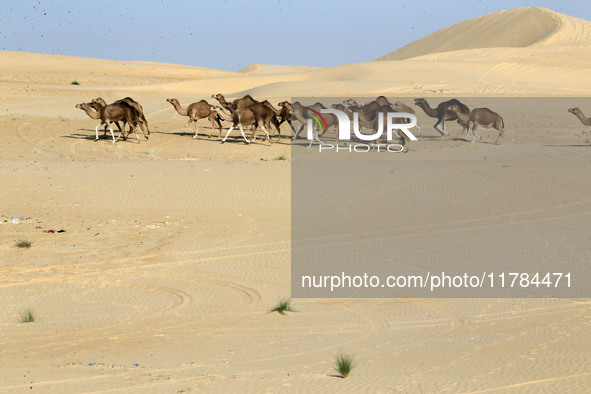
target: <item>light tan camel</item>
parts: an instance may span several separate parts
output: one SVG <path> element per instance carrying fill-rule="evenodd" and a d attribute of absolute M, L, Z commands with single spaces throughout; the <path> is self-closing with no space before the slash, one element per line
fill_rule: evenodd
<path fill-rule="evenodd" d="M 138 113 L 141 123 L 140 123 L 145 135 L 147 130 L 148 136 L 150 133 L 147 119 L 145 117 L 144 113 L 143 108 L 140 103 L 134 100 L 130 97 L 125 97 L 112 103 L 117 104 L 124 102 L 135 108 Z M 91 102 L 98 102 L 103 106 L 107 105 L 105 101 L 102 97 L 98 97 Z"/>
<path fill-rule="evenodd" d="M 210 111 L 210 104 L 204 100 L 190 104 L 187 108 L 182 108 L 179 102 L 176 98 L 170 98 L 165 100 L 172 105 L 181 116 L 188 116 L 189 120 L 185 126 L 187 128 L 191 131 L 190 125 L 193 121 L 195 124 L 195 129 L 193 138 L 198 138 L 198 125 L 197 121 L 200 119 L 208 118 L 212 126 L 212 130 L 208 136 L 209 139 L 211 137 L 217 125 L 219 129 L 218 139 L 221 137 L 222 127 L 218 117 L 217 113 Z"/>
<path fill-rule="evenodd" d="M 450 121 L 457 120 L 459 124 L 463 127 L 462 134 L 468 129 L 468 125 L 461 120 L 455 113 L 448 110 L 449 106 L 453 105 L 457 105 L 461 113 L 467 115 L 471 112 L 468 107 L 460 102 L 456 99 L 452 99 L 441 103 L 435 108 L 431 108 L 430 106 L 424 98 L 419 98 L 414 100 L 415 104 L 421 108 L 428 116 L 439 119 L 433 127 L 440 133 L 442 137 L 449 135 L 446 130 L 445 121 L 450 120 Z"/>
<path fill-rule="evenodd" d="M 504 123 L 503 119 L 499 114 L 494 112 L 487 108 L 474 108 L 468 115 L 460 111 L 459 106 L 454 104 L 448 107 L 448 109 L 456 114 L 459 119 L 468 124 L 468 133 L 472 132 L 474 139 L 470 142 L 473 143 L 478 136 L 479 141 L 482 137 L 476 134 L 476 128 L 480 125 L 486 128 L 493 127 L 500 133 L 495 143 L 496 145 L 500 138 L 504 136 Z"/>
<path fill-rule="evenodd" d="M 591 126 L 591 118 L 587 118 L 578 107 L 574 107 L 576 108 L 572 108 L 568 109 L 568 112 L 573 113 L 580 120 L 583 125 L 587 126 Z M 591 131 L 583 131 L 583 134 L 586 134 L 590 139 L 591 135 Z"/>
<path fill-rule="evenodd" d="M 139 137 L 135 124 L 139 123 L 139 116 L 134 108 L 124 103 L 116 104 L 112 104 L 100 107 L 100 111 L 96 112 L 92 111 L 88 105 L 84 103 L 77 105 L 77 108 L 81 108 L 85 110 L 90 117 L 94 119 L 100 119 L 101 123 L 95 127 L 96 135 L 95 141 L 99 139 L 98 134 L 98 128 L 104 124 L 108 125 L 114 144 L 122 135 L 125 140 L 124 131 L 120 133 L 119 137 L 115 139 L 111 123 L 119 121 L 124 121 L 130 124 L 131 129 L 130 133 L 135 132 L 138 137 L 139 142 Z"/>
<path fill-rule="evenodd" d="M 244 108 L 235 109 L 231 114 L 225 112 L 220 106 L 210 106 L 210 110 L 218 114 L 223 120 L 232 122 L 232 126 L 228 130 L 226 135 L 221 142 L 224 143 L 233 129 L 237 126 L 246 142 L 247 143 L 251 143 L 254 139 L 257 128 L 259 127 L 265 132 L 267 141 L 272 144 L 269 133 L 266 129 L 270 129 L 271 120 L 274 115 L 272 110 L 260 103 L 256 103 L 252 105 Z M 253 129 L 250 141 L 245 136 L 243 127 L 253 125 Z"/>

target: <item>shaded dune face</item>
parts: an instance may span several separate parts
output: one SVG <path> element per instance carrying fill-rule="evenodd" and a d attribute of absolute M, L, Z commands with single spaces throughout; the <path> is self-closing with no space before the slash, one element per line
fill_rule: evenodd
<path fill-rule="evenodd" d="M 384 56 L 376 60 L 401 60 L 441 52 L 469 49 L 503 47 L 524 47 L 532 45 L 545 39 L 554 33 L 561 25 L 561 18 L 554 12 L 541 8 L 529 7 L 497 12 L 467 20 L 438 31 Z"/>

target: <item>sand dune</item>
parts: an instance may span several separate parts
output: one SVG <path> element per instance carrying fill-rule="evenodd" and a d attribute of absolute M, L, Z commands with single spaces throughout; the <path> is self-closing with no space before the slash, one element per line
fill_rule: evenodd
<path fill-rule="evenodd" d="M 393 52 L 381 57 L 376 60 L 402 60 L 442 52 L 479 48 L 493 48 L 500 47 L 513 48 L 517 47 L 521 48 L 543 43 L 545 40 L 552 39 L 555 35 L 564 36 L 564 31 L 569 29 L 569 21 L 576 18 L 569 17 L 565 18 L 559 14 L 543 8 L 529 7 L 496 12 L 464 21 L 438 31 Z"/>
<path fill-rule="evenodd" d="M 496 130 L 482 130 L 483 141 L 471 144 L 454 122 L 448 125 L 451 136 L 442 139 L 432 127 L 436 120 L 417 110 L 425 139 L 412 143 L 410 153 L 387 158 L 388 174 L 378 181 L 392 187 L 393 205 L 383 210 L 403 212 L 398 227 L 384 229 L 389 242 L 400 244 L 401 258 L 418 261 L 474 261 L 476 265 L 499 260 L 508 269 L 512 259 L 539 259 L 551 266 L 574 259 L 586 261 L 589 254 L 589 236 L 591 152 L 585 126 L 566 109 L 577 105 L 590 117 L 591 61 L 585 47 L 590 44 L 589 22 L 537 8 L 504 11 L 459 23 L 386 56 L 387 60 L 320 68 L 255 64 L 235 73 L 188 66 L 21 53 L 1 52 L 0 75 L 0 180 L 0 254 L 0 391 L 84 392 L 101 391 L 150 392 L 220 391 L 376 392 L 586 392 L 591 385 L 591 320 L 589 299 L 295 299 L 296 312 L 284 317 L 267 311 L 290 293 L 291 233 L 291 143 L 285 138 L 270 145 L 260 139 L 247 146 L 235 135 L 225 144 L 208 137 L 210 122 L 201 119 L 198 139 L 165 98 L 177 97 L 183 106 L 221 91 L 229 100 L 247 94 L 277 102 L 295 96 L 385 96 L 412 104 L 412 98 L 427 96 L 432 105 L 453 94 L 472 107 L 486 106 L 504 115 L 506 138 L 495 146 Z M 109 101 L 130 95 L 142 103 L 152 131 L 149 141 L 92 141 L 97 123 L 73 106 L 100 95 Z M 335 379 L 332 360 L 339 351 L 354 353 L 358 362 L 349 379 Z M 35 323 L 20 324 L 18 312 L 31 307 L 37 316 Z M 31 249 L 18 249 L 14 245 L 19 238 L 33 241 Z M 510 101 L 499 96 L 523 96 Z M 333 204 L 347 204 L 347 196 Z M 290 134 L 285 123 L 281 134 Z"/>
<path fill-rule="evenodd" d="M 252 64 L 244 68 L 239 71 L 240 73 L 251 74 L 278 74 L 298 72 L 304 72 L 308 71 L 317 70 L 321 67 L 296 66 L 292 66 L 288 65 L 285 66 L 281 65 L 257 64 Z"/>

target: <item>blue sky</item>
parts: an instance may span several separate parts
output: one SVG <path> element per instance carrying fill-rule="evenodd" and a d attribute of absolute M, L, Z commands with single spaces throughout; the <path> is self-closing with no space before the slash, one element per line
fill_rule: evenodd
<path fill-rule="evenodd" d="M 440 29 L 469 18 L 500 10 L 536 5 L 591 21 L 591 3 L 587 0 L 563 1 L 454 1 L 380 1 L 370 0 L 350 2 L 338 1 L 199 1 L 103 0 L 90 2 L 77 0 L 31 1 L 4 1 L 0 18 L 0 50 L 35 52 L 122 60 L 138 60 L 176 63 L 235 71 L 253 63 L 288 64 L 324 67 L 372 60 Z"/>

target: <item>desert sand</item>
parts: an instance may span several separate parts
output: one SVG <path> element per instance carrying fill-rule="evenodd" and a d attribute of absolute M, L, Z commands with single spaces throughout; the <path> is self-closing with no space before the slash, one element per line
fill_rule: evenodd
<path fill-rule="evenodd" d="M 147 62 L 126 62 L 29 53 L 0 52 L 0 181 L 0 251 L 0 391 L 75 392 L 299 391 L 462 392 L 587 392 L 591 386 L 591 302 L 587 299 L 294 299 L 295 312 L 284 316 L 268 312 L 280 299 L 290 296 L 290 139 L 270 144 L 259 139 L 247 147 L 238 137 L 222 145 L 215 137 L 207 139 L 211 124 L 201 119 L 197 139 L 165 98 L 176 97 L 183 106 L 220 92 L 233 99 L 247 94 L 276 103 L 297 96 L 385 96 L 411 104 L 416 96 L 437 104 L 441 97 L 465 97 L 470 107 L 497 104 L 506 121 L 506 137 L 494 146 L 495 130 L 483 131 L 483 141 L 470 144 L 456 124 L 449 124 L 450 137 L 441 139 L 433 128 L 434 120 L 415 107 L 425 138 L 412 144 L 410 153 L 390 159 L 412 179 L 402 210 L 416 213 L 405 218 L 413 243 L 440 244 L 425 253 L 449 253 L 476 260 L 497 256 L 511 260 L 507 247 L 535 257 L 541 248 L 552 246 L 553 256 L 568 259 L 590 255 L 591 146 L 582 131 L 589 131 L 566 109 L 576 105 L 591 117 L 591 53 L 591 22 L 536 7 L 489 14 L 446 28 L 378 60 L 323 69 L 256 64 L 238 72 Z M 152 130 L 149 141 L 92 141 L 96 123 L 74 105 L 101 96 L 109 102 L 129 95 L 142 104 Z M 563 126 L 550 128 L 532 115 L 530 97 L 559 97 L 548 111 Z M 339 351 L 354 354 L 357 364 L 347 379 L 336 378 L 332 360 Z M 502 107 L 492 96 L 523 96 L 522 104 Z M 34 323 L 20 323 L 18 314 L 30 307 L 37 318 Z M 507 236 L 522 234 L 537 241 L 507 243 Z M 444 248 L 459 238 L 467 240 L 465 249 Z M 21 239 L 33 242 L 29 250 L 14 247 Z"/>

